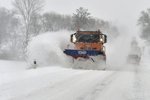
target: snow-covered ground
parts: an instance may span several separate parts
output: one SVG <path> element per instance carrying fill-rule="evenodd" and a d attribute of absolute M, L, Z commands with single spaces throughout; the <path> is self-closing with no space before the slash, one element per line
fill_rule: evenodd
<path fill-rule="evenodd" d="M 106 70 L 88 70 L 74 69 L 67 65 L 66 58 L 62 51 L 66 48 L 66 46 L 69 42 L 69 32 L 63 31 L 55 33 L 46 33 L 39 36 L 33 38 L 28 48 L 28 60 L 27 58 L 28 63 L 24 62 L 14 61 L 8 61 L 0 60 L 0 100 L 150 100 L 150 68 L 149 57 L 147 53 L 143 54 L 141 65 L 137 66 L 138 65 L 131 65 L 125 64 L 125 58 L 128 52 L 128 48 L 129 38 L 125 36 L 122 38 L 118 38 L 120 42 L 114 41 L 111 44 L 110 42 L 106 45 L 107 49 L 107 65 L 108 65 Z M 37 60 L 37 69 L 32 69 L 33 60 Z"/>
<path fill-rule="evenodd" d="M 50 67 L 46 66 L 42 68 L 32 69 L 28 69 L 28 67 L 24 62 L 4 61 L 0 61 L 0 100 L 149 100 L 150 98 L 150 70 L 149 66 L 144 65 L 139 66 L 127 65 L 129 66 L 124 66 L 124 69 L 114 71 L 110 70 L 103 71 L 101 70 L 78 70 L 66 68 L 64 68 L 57 66 Z"/>

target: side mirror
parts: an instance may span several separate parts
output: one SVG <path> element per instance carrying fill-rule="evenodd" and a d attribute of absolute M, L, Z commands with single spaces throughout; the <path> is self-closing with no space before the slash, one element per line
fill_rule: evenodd
<path fill-rule="evenodd" d="M 77 39 L 76 38 L 75 34 L 72 34 L 71 36 L 71 40 L 69 40 L 73 43 L 75 43 Z"/>
<path fill-rule="evenodd" d="M 104 43 L 107 43 L 107 35 L 104 35 Z"/>
<path fill-rule="evenodd" d="M 104 43 L 107 43 L 107 36 L 105 34 L 101 34 L 100 37 L 100 41 Z"/>

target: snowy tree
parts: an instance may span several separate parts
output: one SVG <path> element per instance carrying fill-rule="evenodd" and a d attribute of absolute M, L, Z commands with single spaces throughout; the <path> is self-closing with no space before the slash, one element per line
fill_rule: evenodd
<path fill-rule="evenodd" d="M 55 19 L 60 19 L 60 16 L 54 13 L 46 13 L 44 14 L 43 15 L 43 27 L 45 32 L 50 31 L 55 31 L 56 25 L 58 22 L 59 21 Z"/>
<path fill-rule="evenodd" d="M 76 13 L 73 13 L 73 23 L 75 30 L 82 29 L 84 29 L 85 25 L 89 24 L 88 23 L 88 21 L 90 17 L 90 13 L 87 11 L 89 10 L 82 7 L 80 7 L 80 8 L 76 10 Z"/>
<path fill-rule="evenodd" d="M 1 21 L 0 26 L 0 39 L 1 43 L 8 42 L 8 41 L 12 35 L 14 35 L 16 33 L 19 22 L 19 20 L 16 16 L 15 18 L 15 14 L 13 12 L 8 10 L 4 8 L 0 8 L 0 23 Z"/>
<path fill-rule="evenodd" d="M 42 30 L 42 16 L 39 14 L 34 14 L 31 18 L 31 23 L 30 30 L 30 34 L 32 34 L 32 36 L 35 36 L 39 34 Z"/>
<path fill-rule="evenodd" d="M 142 11 L 141 14 L 140 18 L 138 20 L 138 25 L 142 26 L 141 27 L 141 33 L 142 31 L 141 36 L 141 37 L 146 40 L 146 41 L 150 43 L 150 9 L 147 9 L 147 11 Z"/>
<path fill-rule="evenodd" d="M 25 38 L 24 43 L 24 50 L 25 50 L 27 46 L 30 39 L 30 36 L 32 32 L 31 30 L 32 24 L 33 16 L 37 15 L 42 9 L 43 5 L 43 0 L 14 0 L 13 3 L 15 9 L 21 17 L 23 20 L 24 28 L 25 28 L 24 32 L 25 30 L 24 35 Z"/>
<path fill-rule="evenodd" d="M 0 44 L 5 41 L 6 41 L 7 35 L 9 35 L 9 33 L 8 30 L 9 32 L 8 28 L 10 24 L 11 16 L 9 12 L 10 11 L 4 8 L 0 8 Z"/>
<path fill-rule="evenodd" d="M 72 20 L 71 16 L 67 15 L 63 15 L 52 12 L 53 13 L 44 13 L 42 19 L 43 24 L 43 28 L 45 32 L 50 31 L 56 31 L 65 29 L 70 30 L 71 30 L 72 24 Z"/>
<path fill-rule="evenodd" d="M 21 41 L 21 37 L 18 31 L 19 31 L 19 28 L 20 24 L 19 20 L 13 11 L 9 10 L 8 10 L 5 8 L 0 8 L 0 23 L 1 21 L 0 26 L 0 58 L 6 59 L 10 58 L 8 59 L 13 59 L 17 57 L 16 55 L 18 55 L 19 58 L 20 53 L 18 53 L 22 50 L 19 48 L 23 46 L 22 45 L 20 41 Z"/>

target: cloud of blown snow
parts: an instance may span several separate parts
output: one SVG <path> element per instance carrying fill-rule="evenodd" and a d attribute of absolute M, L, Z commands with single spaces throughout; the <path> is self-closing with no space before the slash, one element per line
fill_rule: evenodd
<path fill-rule="evenodd" d="M 109 39 L 107 45 L 106 43 L 107 52 L 106 50 L 107 56 L 107 64 L 110 66 L 118 66 L 123 65 L 126 61 L 126 56 L 128 55 L 129 49 L 131 38 L 129 35 L 130 34 L 119 34 L 121 35 L 114 40 L 115 41 L 109 41 Z"/>
<path fill-rule="evenodd" d="M 63 52 L 64 49 L 67 48 L 67 45 L 70 44 L 70 34 L 74 33 L 75 32 L 63 31 L 60 31 L 56 32 L 51 32 L 40 34 L 40 35 L 33 38 L 29 44 L 28 49 L 28 60 L 31 65 L 35 59 L 36 60 L 38 65 L 41 66 L 53 66 L 55 65 L 62 66 L 62 64 L 66 63 L 68 59 L 64 53 Z M 132 39 L 135 35 L 132 35 L 128 33 L 120 34 L 117 38 L 112 40 L 108 38 L 108 43 L 106 43 L 107 64 L 107 66 L 114 68 L 119 66 L 123 67 L 124 66 L 121 66 L 126 64 L 127 57 L 129 53 L 130 48 L 130 44 Z M 139 41 L 141 41 L 138 37 L 137 35 L 138 42 Z M 68 63 L 68 66 L 66 65 L 64 66 L 68 67 L 70 65 Z M 139 42 L 140 45 L 142 45 L 142 42 Z M 85 67 L 87 65 L 86 63 Z"/>
<path fill-rule="evenodd" d="M 35 59 L 37 61 L 37 65 L 41 66 L 46 65 L 44 66 L 49 65 L 59 65 L 62 61 L 63 63 L 64 56 L 63 51 L 66 47 L 69 42 L 70 33 L 71 33 L 73 32 L 64 31 L 60 31 L 58 32 L 54 32 L 44 33 L 40 35 L 33 38 L 32 39 L 27 49 L 28 61 L 31 65 Z"/>
<path fill-rule="evenodd" d="M 33 38 L 29 44 L 28 49 L 28 59 L 31 64 L 32 64 L 34 60 L 36 60 L 38 65 L 40 66 L 47 65 L 60 65 L 68 59 L 64 58 L 67 56 L 63 53 L 63 51 L 66 47 L 67 49 L 67 45 L 70 44 L 70 34 L 74 33 L 73 32 L 65 31 L 60 31 L 58 32 L 54 32 L 44 33 L 40 35 Z M 130 37 L 126 34 L 121 34 L 120 36 L 113 41 L 109 41 L 108 39 L 108 43 L 106 45 L 107 60 L 107 64 L 113 66 L 111 65 L 116 65 L 123 64 L 127 55 L 129 49 Z"/>
<path fill-rule="evenodd" d="M 136 38 L 136 39 L 138 43 L 138 45 L 141 49 L 141 53 L 142 53 L 141 57 L 141 61 L 140 64 L 141 64 L 145 63 L 146 59 L 150 56 L 146 55 L 149 53 L 145 53 L 149 50 L 148 49 L 145 44 L 143 40 L 141 39 L 139 34 L 137 33 L 133 33 L 129 31 L 124 30 L 126 31 L 121 30 L 120 32 L 124 32 L 125 33 L 120 33 L 120 37 L 119 35 L 114 41 L 109 41 L 108 39 L 108 42 L 106 46 L 107 50 L 107 64 L 109 65 L 108 68 L 109 66 L 111 70 L 111 66 L 114 70 L 116 68 L 123 69 L 125 69 L 121 67 L 126 67 L 128 65 L 127 58 L 131 51 L 130 52 L 131 48 L 131 41 L 134 39 L 132 38 Z"/>

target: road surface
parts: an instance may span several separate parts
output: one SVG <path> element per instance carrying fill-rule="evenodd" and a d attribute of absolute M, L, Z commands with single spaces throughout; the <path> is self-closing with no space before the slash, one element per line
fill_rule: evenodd
<path fill-rule="evenodd" d="M 104 71 L 100 70 L 79 70 L 63 68 L 58 66 L 50 67 L 46 67 L 34 69 L 27 69 L 25 63 L 6 61 L 0 61 L 0 100 L 150 100 L 150 66 L 145 65 L 135 66 L 131 65 L 121 66 L 118 70 L 108 69 Z"/>

